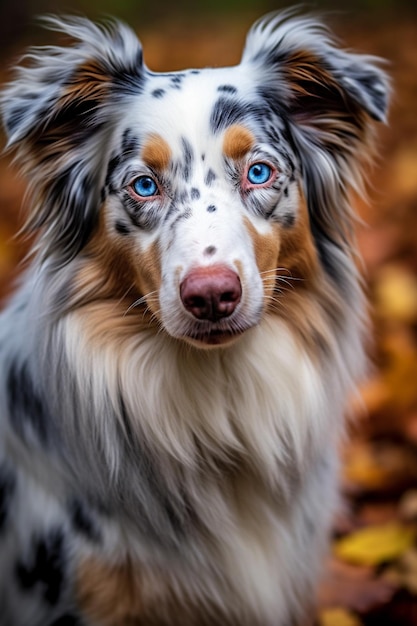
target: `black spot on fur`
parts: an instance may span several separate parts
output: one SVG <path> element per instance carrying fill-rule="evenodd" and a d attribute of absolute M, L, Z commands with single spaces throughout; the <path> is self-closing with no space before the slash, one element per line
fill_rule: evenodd
<path fill-rule="evenodd" d="M 117 63 L 106 64 L 107 71 L 113 78 L 113 87 L 117 92 L 121 92 L 123 95 L 130 94 L 134 95 L 142 93 L 146 79 L 146 73 L 143 66 L 143 53 L 142 49 L 139 45 L 136 53 L 131 62 L 127 66 L 125 61 L 121 64 Z M 124 48 L 125 43 L 119 33 L 117 33 L 115 42 L 120 49 L 124 60 L 126 55 Z"/>
<path fill-rule="evenodd" d="M 210 127 L 213 133 L 217 133 L 236 123 L 240 122 L 249 116 L 258 120 L 262 120 L 265 116 L 265 107 L 250 102 L 246 102 L 230 97 L 221 96 L 214 105 L 210 119 Z"/>
<path fill-rule="evenodd" d="M 184 179 L 187 183 L 189 181 L 191 174 L 191 170 L 193 158 L 193 151 L 191 145 L 186 138 L 183 137 L 182 140 L 183 158 L 183 162 L 182 167 Z"/>
<path fill-rule="evenodd" d="M 36 387 L 26 364 L 20 364 L 13 362 L 10 367 L 7 378 L 8 402 L 8 406 L 13 426 L 24 439 L 26 428 L 29 424 L 42 442 L 46 443 L 48 439 L 48 424 L 50 421 L 47 408 L 39 391 Z"/>
<path fill-rule="evenodd" d="M 160 89 L 154 89 L 156 90 L 152 91 L 152 96 L 158 99 L 161 99 L 165 94 L 166 93 L 164 89 L 158 88 Z"/>
<path fill-rule="evenodd" d="M 216 211 L 217 209 L 218 208 L 214 205 L 209 205 L 207 208 L 207 212 L 212 213 Z"/>
<path fill-rule="evenodd" d="M 52 606 L 57 604 L 61 596 L 63 585 L 65 578 L 65 565 L 64 536 L 60 529 L 54 529 L 43 537 L 34 540 L 32 554 L 26 559 L 19 561 L 16 566 L 16 576 L 22 590 L 30 591 L 35 589 L 42 594 L 43 600 Z"/>
<path fill-rule="evenodd" d="M 280 103 L 280 99 L 276 89 L 271 89 L 271 85 L 262 85 L 257 88 L 257 92 L 261 100 L 263 100 L 266 106 L 271 112 L 275 113 L 280 116 L 284 117 L 285 113 L 285 107 Z"/>
<path fill-rule="evenodd" d="M 295 222 L 295 214 L 293 213 L 287 213 L 279 215 L 279 214 L 275 216 L 275 220 L 285 228 L 291 228 L 294 226 Z"/>
<path fill-rule="evenodd" d="M 192 200 L 196 200 L 200 199 L 201 193 L 200 195 L 200 191 L 196 188 L 192 188 L 191 191 L 191 198 Z"/>
<path fill-rule="evenodd" d="M 200 74 L 200 70 L 194 69 L 189 72 L 193 75 L 197 75 Z"/>
<path fill-rule="evenodd" d="M 207 186 L 211 186 L 214 181 L 215 181 L 217 177 L 214 171 L 210 168 L 207 172 L 204 181 Z"/>
<path fill-rule="evenodd" d="M 115 154 L 110 158 L 107 171 L 105 182 L 105 186 L 108 187 L 110 192 L 112 192 L 112 180 L 115 173 L 123 161 L 121 154 Z"/>
<path fill-rule="evenodd" d="M 346 269 L 340 259 L 344 257 L 340 253 L 341 248 L 336 242 L 332 241 L 328 235 L 322 230 L 321 226 L 316 224 L 314 217 L 311 218 L 311 228 L 322 267 L 338 289 L 346 294 L 350 294 L 350 285 L 347 284 Z"/>
<path fill-rule="evenodd" d="M 0 533 L 5 529 L 8 518 L 9 510 L 11 502 L 16 486 L 16 480 L 14 475 L 10 469 L 2 465 L 0 468 Z"/>
<path fill-rule="evenodd" d="M 115 222 L 115 229 L 120 235 L 125 236 L 131 234 L 131 230 L 127 224 L 119 220 Z"/>
<path fill-rule="evenodd" d="M 184 76 L 182 73 L 181 75 L 177 75 L 172 78 L 171 79 L 171 83 L 174 89 L 179 89 L 181 88 L 181 84 L 184 77 Z"/>
<path fill-rule="evenodd" d="M 122 142 L 121 146 L 123 157 L 127 158 L 134 155 L 139 152 L 140 146 L 140 142 L 138 136 L 134 135 L 131 129 L 127 128 L 124 132 L 122 138 Z"/>
<path fill-rule="evenodd" d="M 140 150 L 140 141 L 138 137 L 134 135 L 131 129 L 127 128 L 123 133 L 120 152 L 116 153 L 113 153 L 109 161 L 105 181 L 105 188 L 108 188 L 110 193 L 114 192 L 114 178 L 118 170 L 127 160 L 136 156 Z"/>
<path fill-rule="evenodd" d="M 55 178 L 48 188 L 46 199 L 46 204 L 55 209 L 49 214 L 44 213 L 35 226 L 39 227 L 54 224 L 51 219 L 56 218 L 55 212 L 59 210 L 61 214 L 65 214 L 65 219 L 60 219 L 59 228 L 56 223 L 53 235 L 51 235 L 50 252 L 59 252 L 64 261 L 71 260 L 86 244 L 90 238 L 95 226 L 97 215 L 93 208 L 100 198 L 94 198 L 95 182 L 91 179 L 92 174 L 83 171 L 84 164 L 80 161 L 72 164 L 56 174 Z"/>
<path fill-rule="evenodd" d="M 226 84 L 224 85 L 220 85 L 217 89 L 218 92 L 221 92 L 231 94 L 236 94 L 238 89 L 232 85 Z"/>
<path fill-rule="evenodd" d="M 90 541 L 97 543 L 101 538 L 99 530 L 94 521 L 87 507 L 78 499 L 74 499 L 69 506 L 70 517 L 74 530 L 78 532 Z"/>
<path fill-rule="evenodd" d="M 240 120 L 245 116 L 246 110 L 242 102 L 229 98 L 220 97 L 214 105 L 210 119 L 210 127 L 213 132 L 217 133 Z"/>

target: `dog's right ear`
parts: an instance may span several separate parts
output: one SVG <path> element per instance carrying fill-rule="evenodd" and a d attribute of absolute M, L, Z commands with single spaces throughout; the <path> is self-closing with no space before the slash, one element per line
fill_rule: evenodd
<path fill-rule="evenodd" d="M 364 170 L 363 165 L 372 154 L 374 121 L 386 121 L 391 82 L 382 68 L 383 62 L 375 57 L 353 53 L 340 48 L 325 27 L 312 16 L 297 16 L 297 9 L 269 15 L 257 22 L 249 33 L 242 61 L 250 64 L 252 73 L 259 82 L 259 92 L 273 111 L 285 118 L 289 135 L 300 160 L 312 227 L 316 235 L 317 244 L 322 251 L 329 241 L 343 247 L 351 245 L 352 219 L 349 192 L 351 188 L 361 191 Z"/>
<path fill-rule="evenodd" d="M 56 253 L 62 262 L 76 255 L 89 238 L 96 217 L 105 174 L 103 164 L 113 125 L 122 117 L 123 104 L 131 96 L 141 92 L 146 71 L 142 58 L 142 48 L 134 33 L 122 24 L 114 22 L 99 26 L 85 19 L 71 17 L 66 19 L 49 18 L 45 20 L 49 28 L 70 36 L 75 42 L 69 47 L 50 46 L 33 49 L 25 56 L 14 81 L 7 85 L 1 96 L 0 104 L 8 140 L 7 148 L 16 149 L 16 159 L 29 178 L 31 205 L 27 226 L 30 230 L 42 228 L 42 249 L 45 254 Z"/>

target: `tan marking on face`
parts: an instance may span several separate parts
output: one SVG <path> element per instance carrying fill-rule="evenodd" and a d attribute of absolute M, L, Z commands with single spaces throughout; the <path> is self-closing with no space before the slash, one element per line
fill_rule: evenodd
<path fill-rule="evenodd" d="M 329 334 L 328 318 L 324 316 L 323 311 L 337 312 L 339 303 L 333 287 L 327 279 L 320 265 L 310 226 L 307 204 L 301 190 L 296 223 L 292 229 L 284 229 L 277 224 L 276 236 L 279 242 L 279 248 L 275 266 L 277 271 L 267 273 L 262 276 L 264 284 L 266 310 L 281 317 L 289 324 L 308 350 L 313 359 L 319 358 L 322 349 L 329 345 L 331 338 Z M 271 242 L 268 246 L 268 239 L 258 235 L 256 251 L 258 261 L 264 268 L 267 263 L 271 268 L 273 254 L 267 254 L 268 247 L 272 250 Z M 265 251 L 261 250 L 265 245 Z"/>
<path fill-rule="evenodd" d="M 172 152 L 170 147 L 166 141 L 158 134 L 150 134 L 147 138 L 141 152 L 141 157 L 146 164 L 151 168 L 156 170 L 161 171 L 167 168 L 172 158 Z"/>
<path fill-rule="evenodd" d="M 281 236 L 280 265 L 288 270 L 294 278 L 299 278 L 303 281 L 309 280 L 311 281 L 318 272 L 318 260 L 317 253 L 311 231 L 307 205 L 302 191 L 300 189 L 299 196 L 298 214 L 293 228 L 282 231 Z"/>
<path fill-rule="evenodd" d="M 161 265 L 160 250 L 158 244 L 155 242 L 141 254 L 137 266 L 137 283 L 140 291 L 146 298 L 149 309 L 158 317 L 160 308 L 159 301 L 159 294 L 162 280 Z"/>
<path fill-rule="evenodd" d="M 248 218 L 245 218 L 246 226 L 253 243 L 257 266 L 264 284 L 264 290 L 266 306 L 270 309 L 276 309 L 276 303 L 291 299 L 292 295 L 300 290 L 313 287 L 318 269 L 318 263 L 317 254 L 310 229 L 307 206 L 303 195 L 300 191 L 300 199 L 296 224 L 290 229 L 284 229 L 277 223 L 271 225 L 271 231 L 267 234 L 259 233 Z M 284 289 L 285 297 L 280 295 Z M 287 288 L 290 283 L 291 289 Z"/>
<path fill-rule="evenodd" d="M 71 304 L 73 309 L 82 309 L 85 325 L 88 335 L 93 341 L 114 340 L 119 343 L 137 333 L 139 326 L 157 327 L 155 320 L 160 308 L 159 301 L 159 291 L 161 283 L 160 254 L 156 242 L 147 249 L 141 252 L 136 244 L 128 237 L 115 237 L 104 205 L 99 227 L 87 247 L 83 262 L 76 274 L 71 285 L 73 295 Z M 139 305 L 135 304 L 142 298 L 146 300 Z"/>
<path fill-rule="evenodd" d="M 245 221 L 246 227 L 252 240 L 257 266 L 263 282 L 265 298 L 269 299 L 274 290 L 274 284 L 275 273 L 278 263 L 280 244 L 280 228 L 277 224 L 273 224 L 271 232 L 265 235 L 258 232 L 249 219 L 245 216 Z"/>
<path fill-rule="evenodd" d="M 223 141 L 223 151 L 226 157 L 236 160 L 242 159 L 251 149 L 255 142 L 255 138 L 249 130 L 242 126 L 236 124 L 231 126 L 226 130 Z"/>

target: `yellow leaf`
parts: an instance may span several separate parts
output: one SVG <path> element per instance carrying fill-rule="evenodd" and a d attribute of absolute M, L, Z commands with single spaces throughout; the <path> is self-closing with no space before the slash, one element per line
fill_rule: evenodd
<path fill-rule="evenodd" d="M 379 272 L 376 287 L 376 303 L 378 312 L 385 318 L 392 319 L 404 322 L 411 322 L 415 320 L 417 316 L 417 281 L 415 275 L 405 267 L 399 265 L 391 264 L 383 267 Z"/>
<path fill-rule="evenodd" d="M 340 608 L 336 608 L 332 609 L 327 609 L 320 612 L 319 619 L 319 626 L 361 626 L 359 619 L 350 612 L 344 609 Z"/>
<path fill-rule="evenodd" d="M 391 523 L 380 526 L 373 526 L 362 529 L 347 536 L 340 540 L 335 542 L 334 547 L 335 554 L 341 559 L 358 564 L 374 566 L 386 561 L 390 561 L 399 557 L 408 549 L 412 546 L 416 535 L 415 528 L 406 527 L 396 523 Z"/>

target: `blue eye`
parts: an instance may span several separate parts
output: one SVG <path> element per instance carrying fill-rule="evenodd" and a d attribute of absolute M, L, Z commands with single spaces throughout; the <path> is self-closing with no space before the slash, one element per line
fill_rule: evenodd
<path fill-rule="evenodd" d="M 158 194 L 158 187 L 155 181 L 151 177 L 147 176 L 142 176 L 133 181 L 132 187 L 136 194 L 139 196 L 147 198 L 147 197 L 151 197 Z"/>
<path fill-rule="evenodd" d="M 260 162 L 252 165 L 248 170 L 247 174 L 247 178 L 249 182 L 255 185 L 260 185 L 266 183 L 270 178 L 272 174 L 272 168 L 265 163 Z"/>

